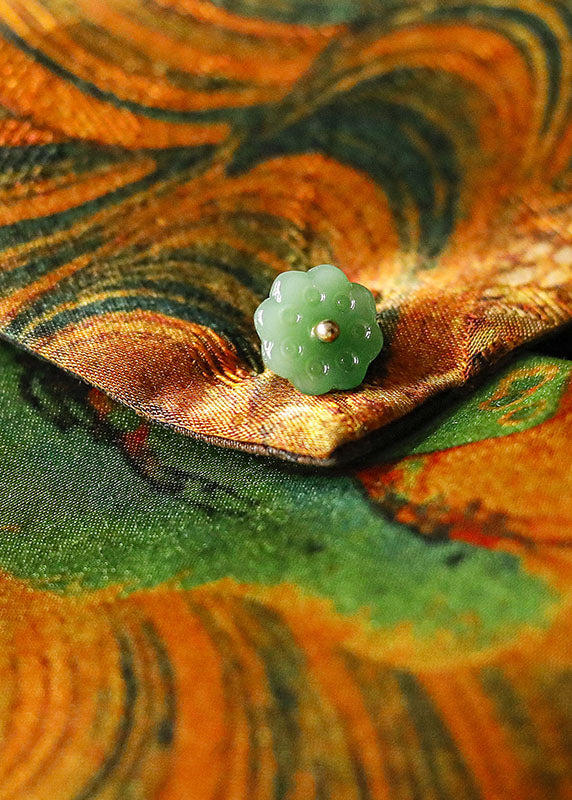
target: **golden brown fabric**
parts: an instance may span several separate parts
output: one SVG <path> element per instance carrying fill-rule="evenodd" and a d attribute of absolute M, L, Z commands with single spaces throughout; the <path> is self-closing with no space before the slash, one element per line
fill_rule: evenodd
<path fill-rule="evenodd" d="M 445 389 L 462 386 L 487 364 L 570 319 L 572 311 L 572 222 L 569 164 L 572 151 L 572 15 L 568 2 L 462 2 L 359 5 L 287 3 L 264 11 L 245 2 L 229 10 L 203 0 L 145 3 L 134 0 L 13 2 L 0 4 L 0 142 L 2 150 L 0 197 L 0 322 L 4 337 L 70 370 L 143 414 L 194 435 L 238 447 L 310 461 L 332 461 L 340 450 L 404 415 Z M 251 316 L 279 270 L 306 269 L 326 260 L 374 291 L 386 345 L 359 390 L 305 398 L 284 380 L 263 371 Z"/>

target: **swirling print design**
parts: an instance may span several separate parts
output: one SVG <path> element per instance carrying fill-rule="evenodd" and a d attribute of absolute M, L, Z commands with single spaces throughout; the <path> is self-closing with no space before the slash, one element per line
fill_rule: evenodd
<path fill-rule="evenodd" d="M 549 632 L 532 634 L 496 650 L 459 664 L 441 658 L 410 663 L 406 645 L 389 648 L 364 633 L 359 622 L 334 615 L 323 602 L 302 597 L 292 586 L 267 589 L 224 582 L 189 592 L 165 588 L 120 598 L 111 591 L 72 599 L 36 591 L 8 576 L 1 576 L 0 589 L 3 608 L 0 723 L 5 734 L 0 755 L 0 799 L 81 800 L 118 797 L 205 800 L 249 797 L 348 800 L 409 800 L 414 797 L 527 799 L 568 795 L 571 766 L 565 738 L 570 719 L 565 693 L 569 678 L 569 608 L 563 609 Z"/>
<path fill-rule="evenodd" d="M 59 364 L 142 413 L 185 432 L 223 444 L 326 464 L 361 447 L 365 438 L 445 389 L 462 385 L 489 362 L 571 319 L 571 292 L 572 16 L 565 2 L 487 2 L 319 4 L 289 2 L 265 13 L 261 4 L 163 0 L 144 4 L 128 0 L 66 4 L 56 0 L 0 2 L 0 102 L 2 106 L 0 325 L 4 336 Z M 284 381 L 262 370 L 251 314 L 279 271 L 331 260 L 374 291 L 387 345 L 359 391 L 304 399 Z"/>
<path fill-rule="evenodd" d="M 184 800 L 340 800 L 484 799 L 552 800 L 570 795 L 570 635 L 572 574 L 569 543 L 571 470 L 567 455 L 572 423 L 571 361 L 527 354 L 474 395 L 415 434 L 400 455 L 362 470 L 326 475 L 297 470 L 189 440 L 143 420 L 44 362 L 0 347 L 0 484 L 4 487 L 0 507 L 0 800 L 77 800 L 81 798 Z"/>

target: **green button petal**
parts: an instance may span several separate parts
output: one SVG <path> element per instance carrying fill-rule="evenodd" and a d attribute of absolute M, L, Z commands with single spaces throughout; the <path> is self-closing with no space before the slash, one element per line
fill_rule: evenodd
<path fill-rule="evenodd" d="M 383 337 L 376 319 L 375 301 L 370 291 L 362 285 L 350 282 L 344 273 L 333 265 L 323 264 L 306 272 L 292 271 L 283 273 L 276 278 L 271 288 L 270 296 L 259 305 L 254 316 L 255 327 L 262 342 L 262 357 L 267 369 L 291 381 L 301 393 L 316 395 L 323 394 L 334 389 L 347 390 L 355 388 L 363 382 L 369 364 L 379 353 L 383 345 Z"/>

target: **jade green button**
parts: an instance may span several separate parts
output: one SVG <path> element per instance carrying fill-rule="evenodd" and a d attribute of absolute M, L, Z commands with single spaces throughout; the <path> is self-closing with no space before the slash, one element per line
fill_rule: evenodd
<path fill-rule="evenodd" d="M 363 382 L 368 365 L 379 353 L 383 344 L 383 336 L 377 323 L 374 297 L 367 288 L 357 283 L 351 283 L 341 270 L 332 265 L 324 264 L 305 272 L 291 271 L 280 274 L 273 283 L 269 297 L 258 306 L 254 319 L 256 330 L 262 342 L 262 357 L 267 368 L 290 381 L 302 393 L 314 395 L 323 394 L 333 389 L 346 390 L 355 388 Z"/>

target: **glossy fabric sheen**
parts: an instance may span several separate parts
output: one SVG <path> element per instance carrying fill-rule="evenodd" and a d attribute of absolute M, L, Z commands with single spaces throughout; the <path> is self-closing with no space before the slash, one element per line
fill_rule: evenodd
<path fill-rule="evenodd" d="M 568 0 L 335 0 L 0 0 L 0 556 L 0 800 L 569 800 L 572 796 L 572 229 L 571 178 L 572 8 Z M 331 262 L 372 292 L 385 344 L 359 389 L 311 397 L 263 368 L 252 316 L 279 273 Z"/>
<path fill-rule="evenodd" d="M 9 0 L 0 4 L 0 202 L 0 330 L 9 340 L 47 358 L 150 418 L 210 441 L 303 461 L 329 463 L 347 454 L 360 441 L 449 388 L 462 386 L 495 360 L 571 319 L 572 256 L 569 165 L 572 152 L 572 9 L 567 1 L 456 2 L 399 4 L 348 2 L 216 3 L 207 0 L 103 1 Z M 289 268 L 306 270 L 322 262 L 334 263 L 373 291 L 386 345 L 358 390 L 304 398 L 288 382 L 263 370 L 252 316 L 277 274 Z"/>
<path fill-rule="evenodd" d="M 0 797 L 15 800 L 133 799 L 138 800 L 211 800 L 258 797 L 262 800 L 413 800 L 565 800 L 572 787 L 570 668 L 572 664 L 571 496 L 572 360 L 525 353 L 463 401 L 445 409 L 389 451 L 382 450 L 349 471 L 308 470 L 198 442 L 145 420 L 44 362 L 1 345 L 0 374 Z"/>

